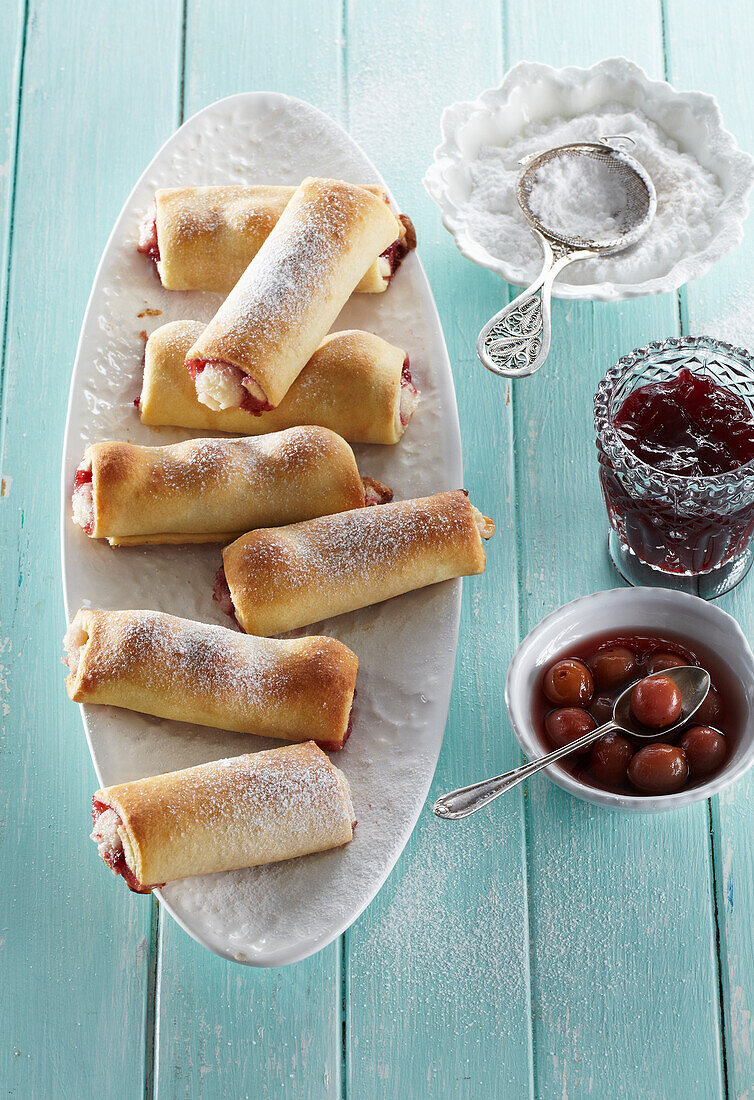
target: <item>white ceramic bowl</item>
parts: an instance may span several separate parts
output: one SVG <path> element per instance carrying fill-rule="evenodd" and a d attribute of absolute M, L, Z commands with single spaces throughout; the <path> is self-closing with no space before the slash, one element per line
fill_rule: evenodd
<path fill-rule="evenodd" d="M 679 92 L 666 82 L 651 80 L 640 67 L 622 57 L 606 59 L 588 69 L 572 67 L 559 69 L 537 63 L 521 62 L 509 71 L 499 87 L 483 92 L 475 101 L 452 104 L 442 115 L 442 140 L 423 181 L 428 192 L 441 209 L 443 224 L 453 235 L 460 252 L 471 261 L 498 273 L 511 284 L 528 285 L 539 272 L 525 268 L 515 254 L 503 260 L 494 256 L 471 236 L 459 212 L 471 193 L 470 164 L 484 145 L 504 146 L 527 125 L 555 118 L 571 118 L 610 102 L 636 107 L 718 178 L 725 197 L 714 217 L 714 235 L 704 247 L 681 258 L 669 271 L 641 282 L 608 282 L 578 285 L 568 281 L 568 270 L 554 283 L 553 295 L 563 298 L 615 300 L 675 290 L 708 270 L 712 264 L 740 243 L 748 210 L 748 195 L 754 181 L 754 158 L 739 149 L 733 136 L 725 128 L 716 98 L 700 92 Z"/>
<path fill-rule="evenodd" d="M 754 655 L 737 621 L 719 608 L 693 595 L 658 588 L 640 587 L 603 591 L 568 602 L 542 620 L 521 642 L 508 669 L 505 692 L 508 714 L 517 740 L 529 760 L 550 751 L 543 738 L 535 732 L 531 719 L 532 700 L 544 667 L 569 646 L 597 634 L 661 633 L 668 631 L 713 650 L 741 683 L 742 736 L 722 772 L 708 781 L 674 794 L 652 797 L 609 792 L 581 782 L 558 765 L 552 765 L 542 773 L 565 790 L 579 798 L 608 807 L 640 813 L 667 811 L 708 798 L 741 777 L 754 762 Z"/>

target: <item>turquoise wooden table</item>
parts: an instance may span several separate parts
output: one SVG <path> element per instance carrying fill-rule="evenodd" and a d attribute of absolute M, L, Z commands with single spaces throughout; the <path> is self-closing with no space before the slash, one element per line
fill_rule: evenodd
<path fill-rule="evenodd" d="M 620 52 L 680 87 L 714 92 L 742 146 L 754 151 L 751 56 L 754 10 L 748 0 L 637 0 L 607 7 L 598 0 L 443 0 L 318 0 L 66 3 L 62 0 L 7 0 L 0 8 L 2 258 L 0 292 L 3 339 L 0 532 L 0 867 L 0 1088 L 20 1098 L 243 1097 L 327 1098 L 520 1097 L 753 1097 L 754 1093 L 754 856 L 754 776 L 712 801 L 672 814 L 633 819 L 573 800 L 542 777 L 457 827 L 435 820 L 428 806 L 387 886 L 348 933 L 317 956 L 287 969 L 255 972 L 226 962 L 195 945 L 149 898 L 132 896 L 107 878 L 86 836 L 94 777 L 76 708 L 66 701 L 60 658 L 63 620 L 58 549 L 58 470 L 68 384 L 77 333 L 98 258 L 123 200 L 150 157 L 184 117 L 223 95 L 250 89 L 278 89 L 309 100 L 343 122 L 377 164 L 414 220 L 448 340 L 460 405 L 467 485 L 479 507 L 499 521 L 485 585 L 467 586 L 450 718 L 432 794 L 513 766 L 521 759 L 505 716 L 502 679 L 518 639 L 548 611 L 571 597 L 615 584 L 605 553 L 605 521 L 595 473 L 590 410 L 595 383 L 620 354 L 651 339 L 738 323 L 736 338 L 754 345 L 752 227 L 747 244 L 682 293 L 612 305 L 556 302 L 554 348 L 544 377 L 509 388 L 478 367 L 473 347 L 477 329 L 501 305 L 508 288 L 458 254 L 420 180 L 436 146 L 442 106 L 493 85 L 520 58 L 581 66 Z M 754 579 L 721 601 L 749 633 L 754 625 Z"/>

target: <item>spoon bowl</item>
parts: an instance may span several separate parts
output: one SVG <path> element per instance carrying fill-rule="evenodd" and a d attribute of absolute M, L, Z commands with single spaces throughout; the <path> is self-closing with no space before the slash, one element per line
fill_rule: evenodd
<path fill-rule="evenodd" d="M 639 679 L 623 691 L 614 704 L 612 722 L 606 725 L 613 725 L 637 738 L 655 739 L 676 733 L 690 721 L 703 702 L 709 691 L 711 683 L 709 673 L 696 666 L 680 666 L 642 677 L 641 680 L 670 679 L 675 683 L 681 693 L 681 717 L 672 725 L 658 729 L 653 729 L 644 725 L 635 718 L 631 709 L 631 697 Z M 606 732 L 604 726 L 599 728 Z"/>

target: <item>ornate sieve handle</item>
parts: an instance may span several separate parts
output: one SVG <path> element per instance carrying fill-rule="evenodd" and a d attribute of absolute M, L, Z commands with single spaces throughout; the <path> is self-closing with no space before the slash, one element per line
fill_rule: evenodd
<path fill-rule="evenodd" d="M 513 378 L 530 376 L 540 368 L 548 356 L 551 340 L 551 291 L 555 278 L 571 262 L 597 255 L 591 250 L 570 250 L 563 246 L 553 245 L 542 235 L 538 233 L 545 255 L 545 262 L 540 274 L 533 284 L 494 316 L 482 329 L 477 340 L 477 355 L 487 369 L 500 376 Z"/>

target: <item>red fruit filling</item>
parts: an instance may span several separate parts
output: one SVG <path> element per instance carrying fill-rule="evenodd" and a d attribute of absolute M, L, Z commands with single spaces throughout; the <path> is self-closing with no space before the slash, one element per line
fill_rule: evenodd
<path fill-rule="evenodd" d="M 157 230 L 155 208 L 153 203 L 141 224 L 137 249 L 141 253 L 146 255 L 153 261 L 155 265 L 160 261 L 160 253 Z"/>
<path fill-rule="evenodd" d="M 76 472 L 74 480 L 73 491 L 74 496 L 78 489 L 87 484 L 91 483 L 93 479 L 93 474 L 91 469 L 88 470 L 79 468 Z M 94 525 L 94 518 L 84 526 L 82 530 L 89 536 L 93 535 Z"/>
<path fill-rule="evenodd" d="M 253 396 L 244 386 L 241 402 L 237 407 L 253 415 L 260 415 L 266 411 L 270 411 L 274 408 L 266 399 L 262 400 Z M 207 365 L 207 360 L 195 359 L 186 361 L 186 367 L 194 383 Z M 233 364 L 224 364 L 237 370 L 240 376 L 239 381 L 243 386 L 241 379 L 245 377 L 242 371 Z"/>
<path fill-rule="evenodd" d="M 418 391 L 412 381 L 409 358 L 407 354 L 404 360 L 401 375 L 400 385 L 402 389 L 407 389 L 414 397 L 418 396 Z M 406 426 L 410 417 L 405 415 L 403 409 L 401 409 L 400 418 L 402 427 Z"/>
<path fill-rule="evenodd" d="M 221 565 L 216 575 L 213 588 L 213 598 L 219 605 L 222 611 L 226 614 L 233 620 L 240 630 L 243 630 L 237 618 L 235 609 L 224 570 L 224 566 Z"/>
<path fill-rule="evenodd" d="M 151 893 L 153 889 L 162 887 L 164 883 L 156 884 L 152 886 L 146 886 L 140 883 L 126 861 L 125 853 L 121 846 L 120 850 L 113 850 L 105 852 L 102 856 L 103 860 L 114 873 L 123 877 L 129 889 L 133 892 L 144 894 Z M 99 818 L 105 812 L 114 808 L 93 798 L 92 805 L 92 817 L 93 827 L 96 831 Z M 122 827 L 122 821 L 118 816 L 118 822 Z"/>

